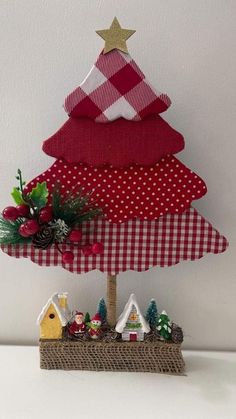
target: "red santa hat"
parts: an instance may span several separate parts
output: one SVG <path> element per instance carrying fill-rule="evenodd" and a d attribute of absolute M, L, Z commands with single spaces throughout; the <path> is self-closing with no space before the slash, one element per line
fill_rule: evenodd
<path fill-rule="evenodd" d="M 91 321 L 100 321 L 101 323 L 102 319 L 99 313 L 96 313 L 92 319 Z"/>
<path fill-rule="evenodd" d="M 85 315 L 81 312 L 77 311 L 76 310 L 75 315 L 83 315 L 81 316 Z"/>

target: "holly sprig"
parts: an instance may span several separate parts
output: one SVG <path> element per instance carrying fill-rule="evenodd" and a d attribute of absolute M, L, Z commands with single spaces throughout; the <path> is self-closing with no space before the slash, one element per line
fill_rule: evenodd
<path fill-rule="evenodd" d="M 5 244 L 7 245 L 12 244 L 12 245 L 16 244 L 20 244 L 29 243 L 31 240 L 31 238 L 26 238 L 21 236 L 18 231 L 21 225 L 24 221 L 24 219 L 20 218 L 14 221 L 9 222 L 0 217 L 0 244 Z"/>
<path fill-rule="evenodd" d="M 22 178 L 22 172 L 18 168 L 16 178 L 19 182 L 19 186 L 14 187 L 11 195 L 17 205 L 29 205 L 32 215 L 36 217 L 40 210 L 46 206 L 48 199 L 49 194 L 46 182 L 37 183 L 36 187 L 32 189 L 30 193 L 25 193 L 24 188 L 26 182 Z"/>
<path fill-rule="evenodd" d="M 71 251 L 62 251 L 58 245 L 62 243 L 76 243 L 76 246 L 81 249 L 86 256 L 93 254 L 101 254 L 103 251 L 103 244 L 98 242 L 91 244 L 81 246 L 82 233 L 80 229 L 82 223 L 102 214 L 101 209 L 94 206 L 94 202 L 91 204 L 91 193 L 85 193 L 83 189 L 76 190 L 72 188 L 71 192 L 64 197 L 60 187 L 60 182 L 57 183 L 56 187 L 51 195 L 51 207 L 48 203 L 49 193 L 46 182 L 37 183 L 35 187 L 28 193 L 25 187 L 26 182 L 22 179 L 22 172 L 18 168 L 16 178 L 20 184 L 12 189 L 11 195 L 18 207 L 9 206 L 5 208 L 0 219 L 0 244 L 17 244 L 29 242 L 36 248 L 45 249 L 54 243 L 58 250 L 62 255 L 63 263 L 72 263 L 74 255 Z"/>

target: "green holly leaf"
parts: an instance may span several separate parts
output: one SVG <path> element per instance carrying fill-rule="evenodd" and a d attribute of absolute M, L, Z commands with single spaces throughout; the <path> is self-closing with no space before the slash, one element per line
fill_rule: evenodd
<path fill-rule="evenodd" d="M 20 188 L 14 187 L 12 193 L 11 191 L 11 195 L 13 199 L 17 205 L 25 204 L 25 202 L 23 198 L 22 199 L 22 194 L 20 190 L 18 189 Z"/>
<path fill-rule="evenodd" d="M 43 183 L 37 183 L 37 186 L 34 188 L 32 190 L 28 195 L 31 200 L 32 201 L 34 206 L 38 209 L 40 209 L 46 206 L 48 198 L 49 193 L 48 191 L 46 182 L 41 182 Z"/>

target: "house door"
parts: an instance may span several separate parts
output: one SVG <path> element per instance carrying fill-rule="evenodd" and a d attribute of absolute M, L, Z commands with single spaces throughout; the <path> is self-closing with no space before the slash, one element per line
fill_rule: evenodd
<path fill-rule="evenodd" d="M 131 333 L 129 334 L 130 340 L 131 341 L 137 341 L 137 333 Z"/>

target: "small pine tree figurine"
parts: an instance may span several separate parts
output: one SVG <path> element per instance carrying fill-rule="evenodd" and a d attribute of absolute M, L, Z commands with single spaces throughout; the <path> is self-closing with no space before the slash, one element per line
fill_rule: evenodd
<path fill-rule="evenodd" d="M 102 319 L 102 323 L 106 321 L 107 314 L 107 310 L 106 305 L 104 298 L 101 298 L 99 301 L 97 309 L 97 313 L 99 313 Z"/>
<path fill-rule="evenodd" d="M 146 314 L 146 319 L 150 326 L 152 330 L 153 329 L 157 326 L 158 318 L 158 312 L 156 303 L 157 302 L 153 299 L 152 298 L 147 309 Z"/>
<path fill-rule="evenodd" d="M 87 312 L 86 312 L 84 321 L 85 323 L 86 324 L 90 322 L 91 321 L 90 316 L 91 315 Z"/>
<path fill-rule="evenodd" d="M 170 320 L 166 312 L 164 311 L 163 310 L 159 317 L 158 322 L 157 329 L 159 333 L 164 340 L 170 340 L 171 338 L 171 325 Z"/>

